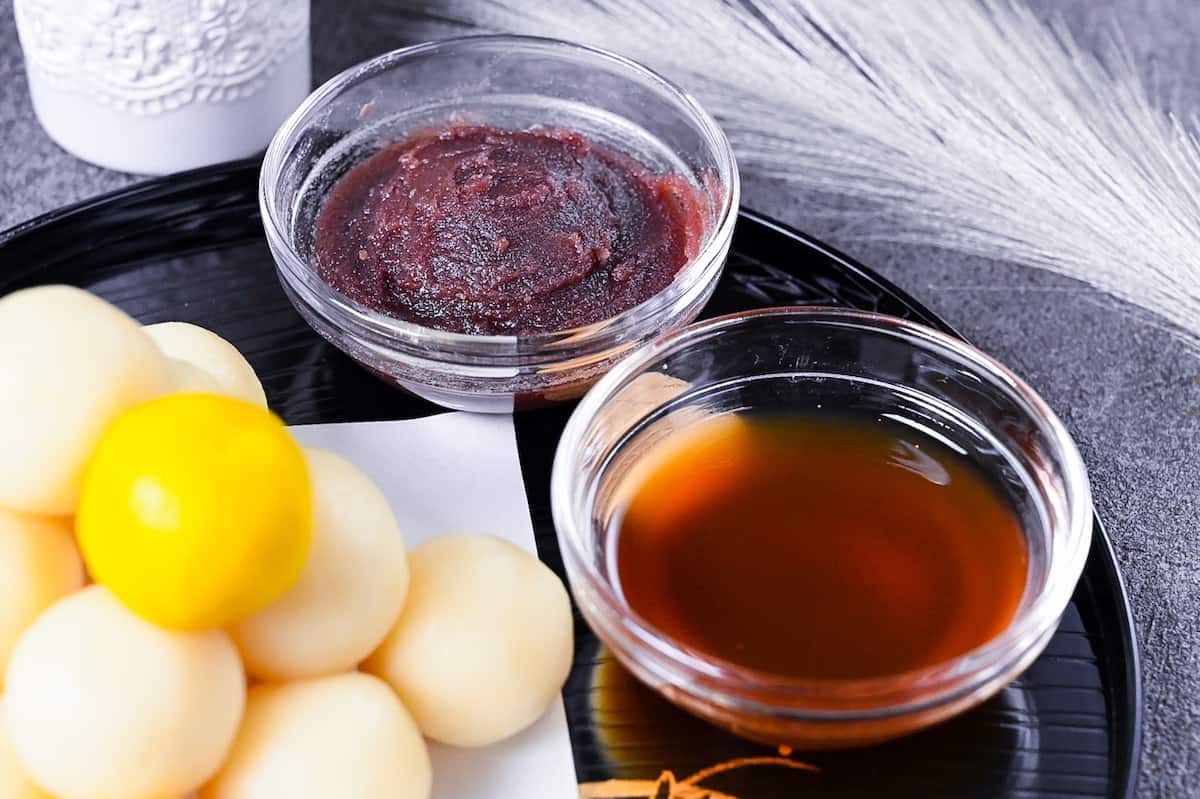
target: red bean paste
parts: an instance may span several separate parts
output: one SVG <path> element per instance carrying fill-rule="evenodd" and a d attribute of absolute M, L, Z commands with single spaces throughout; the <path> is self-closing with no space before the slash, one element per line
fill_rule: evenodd
<path fill-rule="evenodd" d="M 509 131 L 486 126 L 454 124 L 417 134 L 388 146 L 351 170 L 334 185 L 320 211 L 316 233 L 316 262 L 319 275 L 331 286 L 357 302 L 400 319 L 443 330 L 482 335 L 522 335 L 573 328 L 607 319 L 660 293 L 697 251 L 705 229 L 704 195 L 682 176 L 657 174 L 629 156 L 604 147 L 575 132 L 560 130 Z"/>

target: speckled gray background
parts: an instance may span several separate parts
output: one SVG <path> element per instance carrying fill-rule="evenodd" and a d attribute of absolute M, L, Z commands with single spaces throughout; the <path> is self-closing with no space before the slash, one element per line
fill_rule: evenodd
<path fill-rule="evenodd" d="M 1196 501 L 1200 488 L 1200 355 L 1163 331 L 1155 320 L 1080 284 L 1020 267 L 908 247 L 865 245 L 851 242 L 813 214 L 812 205 L 766 180 L 746 180 L 744 204 L 783 219 L 842 248 L 912 292 L 983 347 L 1018 370 L 1057 409 L 1077 439 L 1090 470 L 1098 506 L 1118 550 L 1133 601 L 1144 659 L 1146 728 L 1140 794 L 1147 797 L 1200 796 L 1200 542 Z M 0 229 L 56 207 L 131 183 L 135 179 L 82 163 L 56 147 L 37 125 L 30 105 L 9 0 L 0 0 Z M 1146 73 L 1177 97 L 1181 108 L 1200 109 L 1200 0 L 1029 0 L 1044 15 L 1060 14 L 1082 42 L 1093 41 L 1105 25 L 1117 24 Z M 319 81 L 362 58 L 407 42 L 404 29 L 371 23 L 371 10 L 389 0 L 314 1 L 314 78 Z"/>

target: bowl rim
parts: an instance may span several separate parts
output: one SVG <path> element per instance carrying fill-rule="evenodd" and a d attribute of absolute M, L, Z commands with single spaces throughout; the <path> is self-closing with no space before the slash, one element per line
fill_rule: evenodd
<path fill-rule="evenodd" d="M 1084 463 L 1066 427 L 1043 399 L 1007 366 L 961 339 L 919 323 L 881 313 L 824 306 L 786 306 L 737 312 L 695 323 L 659 339 L 626 358 L 598 381 L 573 411 L 558 444 L 551 477 L 551 503 L 558 541 L 573 588 L 580 592 L 581 606 L 594 613 L 597 600 L 611 618 L 597 620 L 625 646 L 634 645 L 641 667 L 657 668 L 658 676 L 689 694 L 697 679 L 704 679 L 705 701 L 734 710 L 797 720 L 838 722 L 880 719 L 915 713 L 955 702 L 980 690 L 1015 666 L 1032 661 L 1031 652 L 1047 643 L 1071 597 L 1085 565 L 1091 541 L 1092 515 L 1090 488 Z M 1051 530 L 1043 589 L 1016 612 L 1002 633 L 954 659 L 892 675 L 862 679 L 792 678 L 744 667 L 689 647 L 664 634 L 631 610 L 588 556 L 578 531 L 581 520 L 591 525 L 591 499 L 587 501 L 585 521 L 577 517 L 573 486 L 583 472 L 579 465 L 584 434 L 608 400 L 668 351 L 680 350 L 730 328 L 765 319 L 855 327 L 894 336 L 917 348 L 942 352 L 982 370 L 1025 404 L 1061 456 L 1065 524 Z M 823 700 L 834 706 L 805 706 Z M 855 703 L 849 708 L 836 706 L 838 701 Z"/>
<path fill-rule="evenodd" d="M 433 40 L 385 52 L 341 71 L 312 92 L 277 130 L 265 152 L 259 179 L 259 205 L 266 236 L 280 273 L 293 288 L 303 287 L 327 307 L 322 313 L 379 340 L 471 356 L 510 356 L 515 345 L 528 352 L 576 347 L 610 332 L 618 335 L 647 326 L 672 302 L 695 290 L 722 263 L 732 237 L 740 201 L 740 176 L 732 146 L 715 119 L 684 89 L 654 70 L 634 60 L 605 49 L 550 37 L 507 34 L 482 34 Z M 606 62 L 661 89 L 681 108 L 712 150 L 723 182 L 720 205 L 696 255 L 683 265 L 665 288 L 640 303 L 613 316 L 583 326 L 524 335 L 476 335 L 441 330 L 398 319 L 354 301 L 325 282 L 296 250 L 277 212 L 277 180 L 287 160 L 288 151 L 308 126 L 309 118 L 356 80 L 385 72 L 413 58 L 447 48 L 494 47 L 498 45 L 516 45 L 549 54 L 570 53 L 585 55 Z"/>

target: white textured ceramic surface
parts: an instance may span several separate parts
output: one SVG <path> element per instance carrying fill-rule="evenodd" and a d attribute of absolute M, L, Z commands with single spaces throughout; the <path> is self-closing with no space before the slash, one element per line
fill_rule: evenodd
<path fill-rule="evenodd" d="M 250 155 L 264 148 L 277 127 L 310 90 L 309 0 L 16 0 L 14 10 L 35 110 L 44 128 L 63 148 L 88 161 L 128 172 L 165 173 Z"/>

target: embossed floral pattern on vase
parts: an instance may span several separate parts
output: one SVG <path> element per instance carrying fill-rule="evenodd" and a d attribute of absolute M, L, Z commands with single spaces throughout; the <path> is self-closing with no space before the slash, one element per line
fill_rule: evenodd
<path fill-rule="evenodd" d="M 77 91 L 126 113 L 155 114 L 194 102 L 226 102 L 251 97 L 264 85 L 282 61 L 303 46 L 308 35 L 309 0 L 25 0 L 15 0 L 15 16 L 29 71 L 58 88 Z"/>

